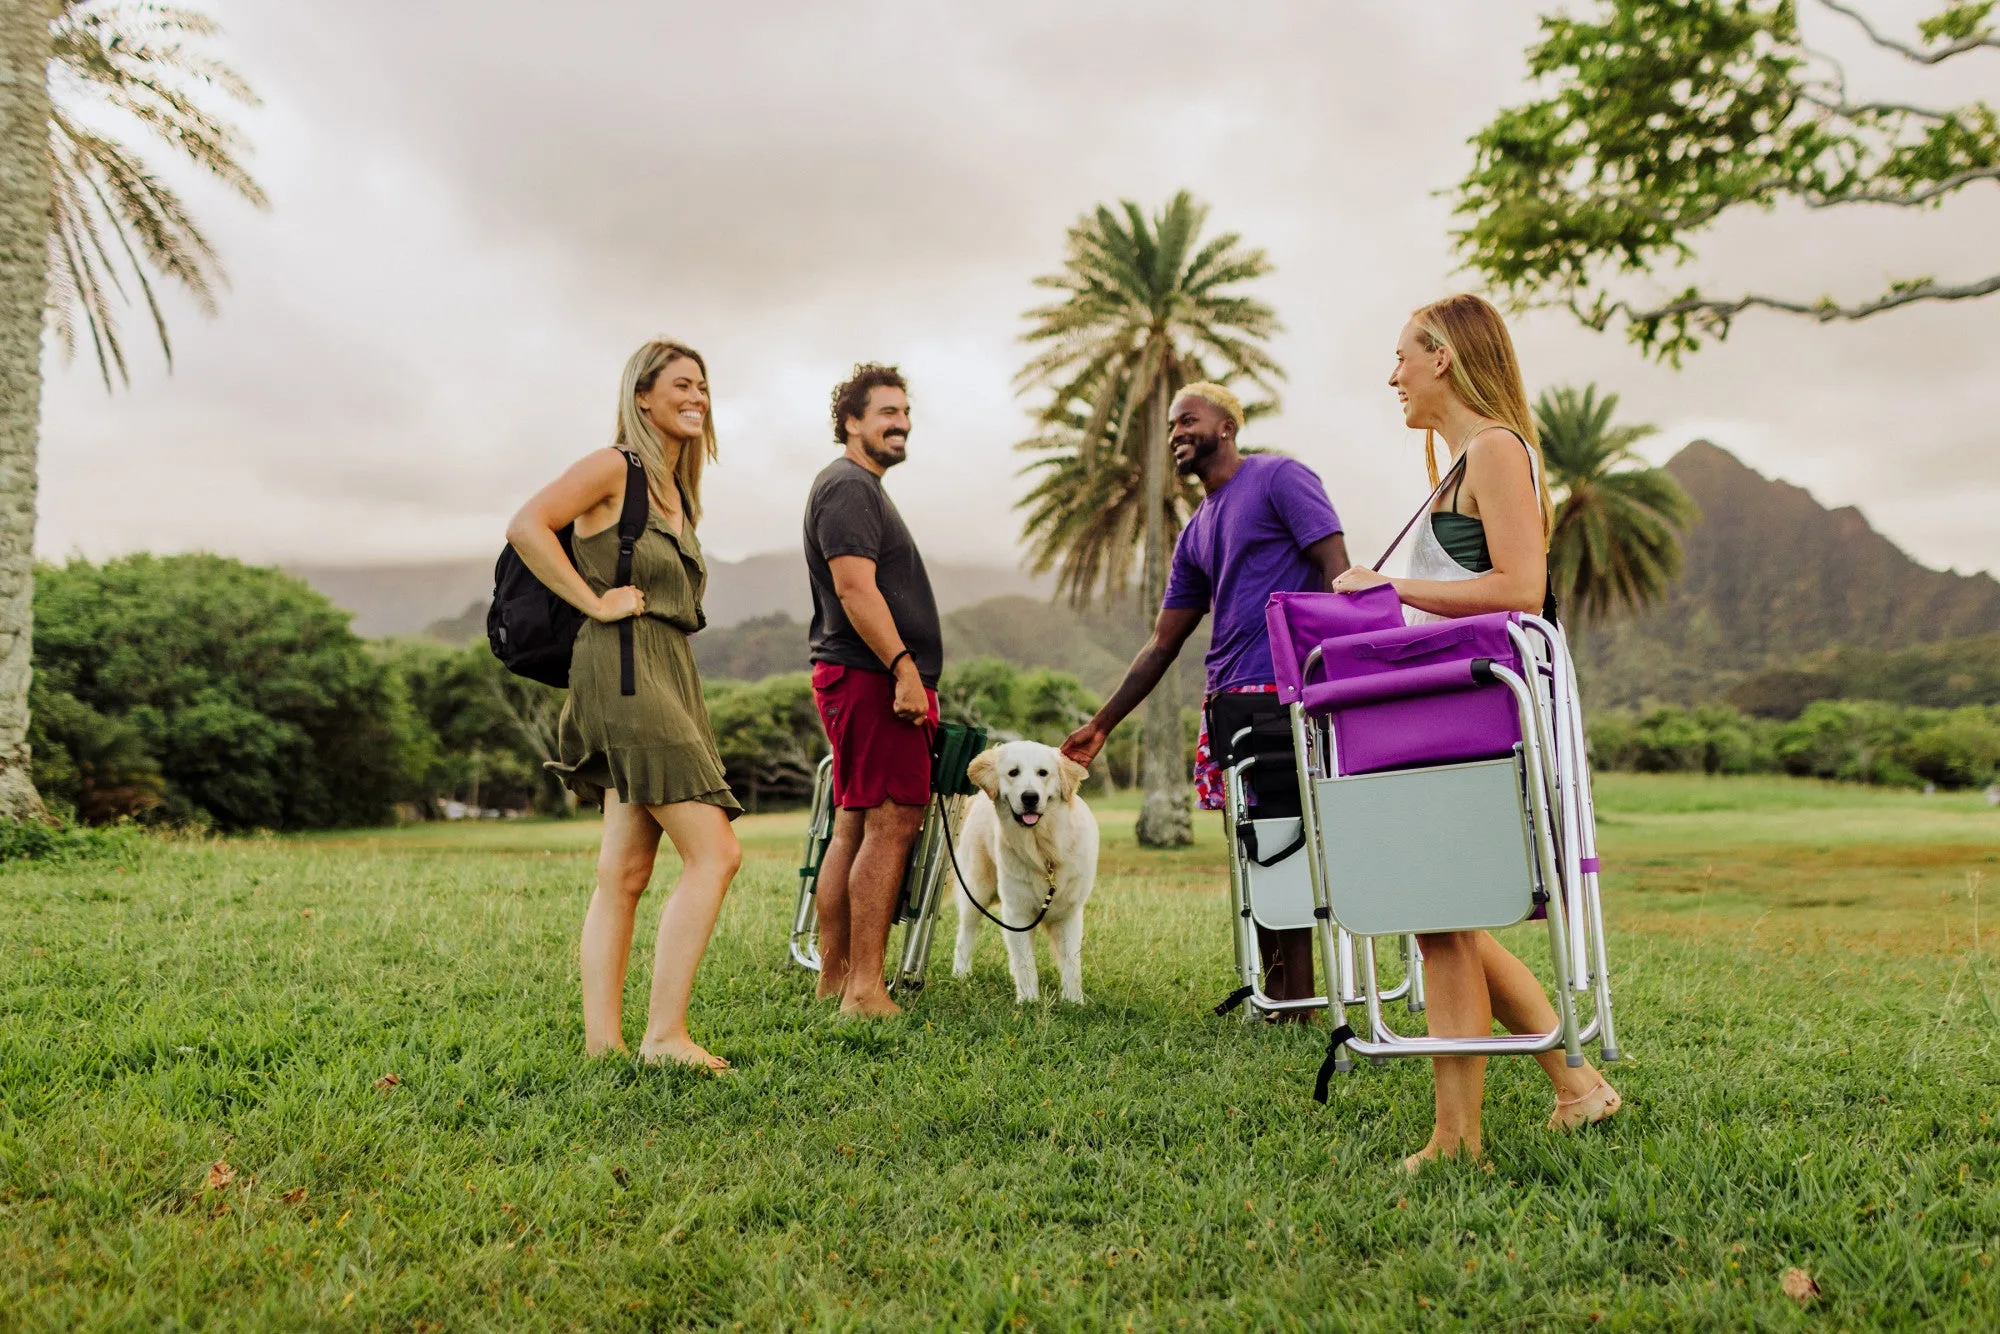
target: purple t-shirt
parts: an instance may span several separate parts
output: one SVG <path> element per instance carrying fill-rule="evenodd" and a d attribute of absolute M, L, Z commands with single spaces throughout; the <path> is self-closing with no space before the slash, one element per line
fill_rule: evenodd
<path fill-rule="evenodd" d="M 1205 660 L 1208 692 L 1274 681 L 1264 608 L 1271 593 L 1314 590 L 1321 583 L 1318 569 L 1306 556 L 1307 547 L 1343 530 L 1318 475 L 1299 461 L 1278 455 L 1247 455 L 1232 479 L 1203 500 L 1176 543 L 1163 608 L 1213 610 L 1212 640 Z"/>

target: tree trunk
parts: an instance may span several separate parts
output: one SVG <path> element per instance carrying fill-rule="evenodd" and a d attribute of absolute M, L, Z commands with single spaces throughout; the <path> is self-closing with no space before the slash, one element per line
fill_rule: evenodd
<path fill-rule="evenodd" d="M 1135 834 L 1141 847 L 1182 847 L 1192 842 L 1191 802 L 1186 767 L 1178 672 L 1170 669 L 1147 699 L 1142 718 L 1142 767 L 1144 794 Z M 1143 616 L 1156 616 L 1164 595 L 1174 535 L 1170 533 L 1165 509 L 1169 479 L 1167 440 L 1168 388 L 1164 374 L 1156 381 L 1146 407 L 1143 483 L 1144 491 L 1144 554 L 1140 605 Z"/>
<path fill-rule="evenodd" d="M 0 6 L 0 818 L 47 819 L 32 781 L 27 734 L 32 661 L 33 544 L 35 531 L 41 347 L 45 311 L 51 188 L 49 174 L 47 69 L 50 51 L 47 4 L 15 1 Z"/>

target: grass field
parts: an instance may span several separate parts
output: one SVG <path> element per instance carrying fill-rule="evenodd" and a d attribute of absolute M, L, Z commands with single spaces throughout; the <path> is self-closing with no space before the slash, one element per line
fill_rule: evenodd
<path fill-rule="evenodd" d="M 1607 776 L 1601 812 L 1627 1112 L 1576 1138 L 1545 1131 L 1551 1094 L 1527 1061 L 1492 1063 L 1484 1165 L 1450 1165 L 1410 1182 L 1393 1169 L 1428 1133 L 1429 1068 L 1409 1061 L 1339 1079 L 1328 1107 L 1309 1100 L 1322 1037 L 1213 1019 L 1206 1008 L 1230 986 L 1215 817 L 1186 853 L 1140 854 L 1127 808 L 1104 811 L 1108 850 L 1084 952 L 1088 1008 L 1016 1007 L 993 932 L 968 983 L 949 978 L 948 936 L 907 1021 L 874 1027 L 835 1023 L 782 961 L 800 819 L 752 816 L 739 824 L 750 853 L 696 991 L 696 1035 L 740 1067 L 723 1080 L 581 1057 L 573 956 L 596 836 L 591 823 L 434 826 L 310 838 L 160 844 L 122 862 L 0 867 L 0 1328 L 723 1329 L 1807 1328 L 2000 1328 L 2000 968 L 2000 814 L 1980 800 L 1790 783 Z M 1822 1290 L 1802 1307 L 1779 1284 L 1796 1266 Z M 647 926 L 630 996 L 642 1005 Z"/>

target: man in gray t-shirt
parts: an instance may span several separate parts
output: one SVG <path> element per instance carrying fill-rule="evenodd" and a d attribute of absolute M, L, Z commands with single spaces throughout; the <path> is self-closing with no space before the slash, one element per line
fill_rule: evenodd
<path fill-rule="evenodd" d="M 884 959 L 898 891 L 930 794 L 930 733 L 938 719 L 935 689 L 942 666 L 941 632 L 935 601 L 920 554 L 881 481 L 885 471 L 905 459 L 910 420 L 905 382 L 894 367 L 863 365 L 833 393 L 832 426 L 844 453 L 815 479 L 804 518 L 804 546 L 813 600 L 810 640 L 815 700 L 833 752 L 834 828 L 816 884 L 822 970 L 817 995 L 840 997 L 842 1012 L 880 1018 L 901 1012 L 885 989 Z"/>

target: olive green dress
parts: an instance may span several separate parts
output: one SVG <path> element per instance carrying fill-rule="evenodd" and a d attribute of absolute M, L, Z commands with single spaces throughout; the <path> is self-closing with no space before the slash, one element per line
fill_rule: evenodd
<path fill-rule="evenodd" d="M 620 642 L 617 624 L 586 619 L 574 644 L 568 698 L 558 723 L 558 760 L 549 765 L 577 795 L 596 802 L 609 787 L 627 804 L 659 805 L 695 800 L 719 807 L 734 819 L 742 810 L 727 784 L 687 635 L 706 626 L 701 604 L 707 570 L 692 526 L 677 539 L 649 506 L 648 523 L 634 550 L 631 581 L 645 594 L 646 610 L 634 623 L 635 695 L 620 694 Z M 616 526 L 573 542 L 575 564 L 587 583 L 600 596 L 612 586 L 618 554 L 618 534 Z"/>

